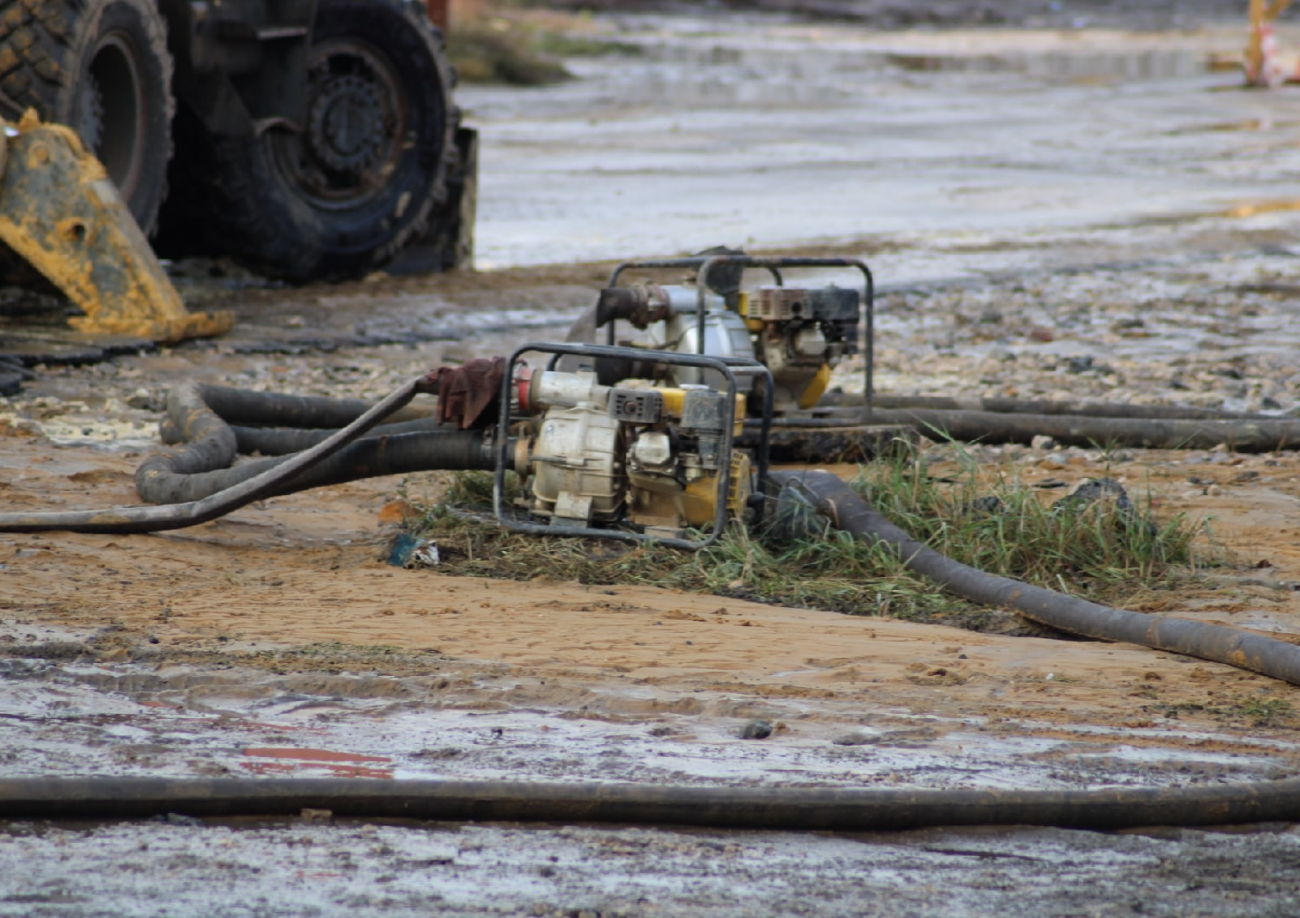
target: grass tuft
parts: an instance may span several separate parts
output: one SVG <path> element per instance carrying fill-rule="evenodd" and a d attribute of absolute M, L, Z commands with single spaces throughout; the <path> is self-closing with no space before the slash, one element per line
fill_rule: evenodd
<path fill-rule="evenodd" d="M 877 463 L 864 467 L 853 486 L 864 499 L 906 531 L 939 552 L 980 570 L 1107 602 L 1175 580 L 1201 564 L 1192 549 L 1203 528 L 1181 513 L 1160 524 L 1153 519 L 1149 493 L 1135 503 L 1115 484 L 1108 486 L 1085 485 L 1076 495 L 1045 504 L 1040 492 L 1000 475 L 991 486 L 984 484 L 975 464 L 966 453 L 958 453 L 962 469 L 957 478 L 941 480 L 928 476 L 920 462 L 900 461 Z M 1084 491 L 1102 492 L 1095 500 L 1083 499 Z"/>
<path fill-rule="evenodd" d="M 490 83 L 523 86 L 547 85 L 569 80 L 573 76 L 559 59 L 576 57 L 633 56 L 643 53 L 640 46 L 582 32 L 580 20 L 555 14 L 538 15 L 496 4 L 456 20 L 448 38 L 448 54 L 461 80 L 468 83 Z"/>
<path fill-rule="evenodd" d="M 909 573 L 888 549 L 863 543 L 840 531 L 779 542 L 733 524 L 714 545 L 694 553 L 648 544 L 527 535 L 502 529 L 490 517 L 492 478 L 486 473 L 457 473 L 441 502 L 419 510 L 405 525 L 412 534 L 437 541 L 444 573 L 514 579 L 550 579 L 596 584 L 634 584 L 680 589 L 771 603 L 924 621 L 941 621 L 978 630 L 1039 632 L 1014 614 L 970 604 Z M 1160 591 L 1188 578 L 1198 564 L 1192 547 L 1202 529 L 1181 514 L 1159 525 L 1151 521 L 1149 497 L 1142 507 L 1115 500 L 1061 502 L 1055 509 L 1041 501 L 1039 493 L 1003 478 L 982 491 L 973 461 L 956 480 L 930 478 L 921 464 L 905 457 L 863 467 L 854 487 L 891 520 L 941 552 L 983 570 L 1107 602 Z"/>

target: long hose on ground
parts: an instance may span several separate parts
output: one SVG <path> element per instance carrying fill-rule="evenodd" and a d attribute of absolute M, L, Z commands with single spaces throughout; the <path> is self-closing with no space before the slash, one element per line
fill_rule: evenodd
<path fill-rule="evenodd" d="M 996 398 L 874 395 L 872 412 L 867 413 L 860 396 L 840 395 L 808 413 L 774 419 L 772 428 L 810 429 L 841 428 L 865 423 L 910 426 L 924 435 L 993 444 L 1006 443 L 1031 444 L 1035 437 L 1046 436 L 1065 446 L 1170 449 L 1210 449 L 1223 443 L 1238 452 L 1253 453 L 1300 448 L 1300 420 L 1272 415 L 1174 406 L 1142 406 L 1072 400 L 1027 400 Z"/>
<path fill-rule="evenodd" d="M 761 830 L 862 832 L 947 826 L 1028 825 L 1097 830 L 1153 826 L 1203 826 L 1300 821 L 1300 779 L 1196 787 L 1029 791 L 1001 789 L 916 790 L 863 788 L 699 787 L 642 784 L 343 779 L 133 778 L 95 776 L 84 777 L 0 779 L 0 819 L 139 819 L 172 812 L 197 817 L 298 816 L 304 809 L 327 810 L 337 818 L 391 818 L 549 823 L 603 823 Z"/>
<path fill-rule="evenodd" d="M 1087 417 L 1147 419 L 1255 420 L 1288 420 L 1274 414 L 1172 405 L 1148 405 L 1069 399 L 1018 399 L 1002 397 L 958 396 L 911 396 L 873 393 L 873 405 L 878 408 L 895 409 L 914 409 L 1044 415 L 1074 415 Z M 864 400 L 860 396 L 842 395 L 826 397 L 825 403 L 833 412 L 862 410 Z"/>
<path fill-rule="evenodd" d="M 1030 619 L 1065 632 L 1089 638 L 1130 643 L 1230 665 L 1300 685 L 1300 646 L 1233 628 L 1166 616 L 1145 614 L 1098 604 L 975 569 L 934 551 L 899 528 L 861 499 L 846 482 L 827 471 L 775 472 L 770 476 L 774 486 L 794 488 L 837 527 L 868 543 L 883 543 L 891 547 L 909 569 L 924 575 L 958 596 L 987 605 L 1013 609 Z"/>
<path fill-rule="evenodd" d="M 983 411 L 950 411 L 926 409 L 874 409 L 871 415 L 871 423 L 911 425 L 930 437 L 936 434 L 958 440 L 1030 444 L 1036 436 L 1045 435 L 1063 445 L 1086 447 L 1118 447 L 1160 449 L 1211 449 L 1221 444 L 1241 453 L 1257 453 L 1300 448 L 1300 421 L 1285 419 L 1252 419 L 1230 420 L 1092 417 L 1066 414 L 1052 415 L 1002 413 Z"/>
<path fill-rule="evenodd" d="M 181 386 L 169 395 L 168 415 L 184 444 L 153 455 L 138 468 L 135 479 L 141 496 L 164 506 L 111 508 L 91 511 L 66 511 L 0 514 L 0 531 L 27 532 L 58 530 L 92 533 L 138 533 L 178 529 L 210 521 L 263 498 L 330 483 L 418 469 L 457 468 L 491 468 L 481 432 L 440 431 L 377 437 L 353 442 L 407 405 L 418 392 L 428 391 L 429 381 L 424 376 L 410 381 L 376 404 L 268 395 L 218 387 Z M 235 457 L 238 447 L 235 431 L 204 400 L 211 397 L 224 410 L 245 419 L 273 423 L 347 424 L 341 429 L 326 433 L 314 446 L 289 456 L 260 460 L 232 469 L 225 468 Z"/>

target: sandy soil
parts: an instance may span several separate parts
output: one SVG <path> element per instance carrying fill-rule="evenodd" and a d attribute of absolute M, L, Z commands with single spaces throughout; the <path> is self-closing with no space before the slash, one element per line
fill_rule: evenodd
<path fill-rule="evenodd" d="M 529 264 L 546 243 L 573 262 L 426 279 L 375 278 L 331 288 L 276 289 L 236 274 L 180 281 L 192 305 L 236 307 L 242 322 L 230 337 L 77 366 L 49 365 L 0 411 L 0 506 L 50 509 L 134 503 L 131 472 L 156 442 L 162 392 L 192 378 L 277 391 L 374 397 L 430 367 L 561 335 L 619 259 L 755 237 L 755 248 L 867 254 L 881 279 L 879 380 L 889 391 L 1172 402 L 1289 413 L 1300 405 L 1293 309 L 1296 281 L 1295 122 L 1287 96 L 1229 94 L 1212 76 L 1178 70 L 1211 42 L 1197 35 L 1137 92 L 1124 76 L 1025 69 L 928 72 L 892 59 L 893 38 L 863 70 L 861 50 L 878 39 L 855 34 L 801 83 L 799 30 L 715 36 L 689 19 L 681 58 L 587 65 L 585 82 L 552 92 L 468 94 L 498 140 L 485 151 L 484 247 L 499 264 Z M 0 535 L 0 773 L 528 778 L 714 783 L 1060 787 L 1190 784 L 1293 775 L 1300 766 L 1300 690 L 1235 669 L 1127 646 L 984 633 L 636 587 L 472 579 L 384 564 L 399 482 L 374 480 L 266 502 L 188 531 L 150 536 Z M 317 914 L 346 909 L 412 915 L 444 895 L 447 914 L 808 914 L 883 913 L 904 894 L 909 914 L 1243 913 L 1294 915 L 1296 836 L 1091 837 L 1078 833 L 954 833 L 857 840 L 471 828 L 455 835 L 345 825 L 245 832 L 212 827 L 198 843 L 171 824 L 120 829 L 11 826 L 0 832 L 0 861 L 17 866 L 0 885 L 0 914 L 102 914 L 95 887 L 76 872 L 131 864 L 103 890 L 108 913 L 159 914 L 179 895 L 194 913 Z M 1104 473 L 1153 498 L 1153 512 L 1206 518 L 1229 563 L 1181 593 L 1137 591 L 1130 606 L 1230 623 L 1300 642 L 1299 459 L 1296 454 L 976 447 L 986 472 L 1072 484 Z M 234 878 L 243 898 L 215 909 L 197 893 Z M 798 181 L 772 183 L 753 207 L 765 160 Z M 412 475 L 406 494 L 436 497 L 441 478 Z M 739 728 L 757 718 L 775 727 L 766 741 L 740 740 Z M 742 157 L 735 175 L 701 170 L 727 152 Z M 903 42 L 911 55 L 950 39 L 921 33 Z M 822 179 L 828 167 L 855 176 L 851 194 Z M 493 871 L 511 879 L 497 900 L 481 894 Z M 958 156 L 972 135 L 998 143 Z M 591 167 L 626 155 L 627 171 Z M 1029 115 L 1008 127 L 1007 105 Z M 812 124 L 827 143 L 804 143 Z M 934 473 L 952 457 L 934 449 Z"/>

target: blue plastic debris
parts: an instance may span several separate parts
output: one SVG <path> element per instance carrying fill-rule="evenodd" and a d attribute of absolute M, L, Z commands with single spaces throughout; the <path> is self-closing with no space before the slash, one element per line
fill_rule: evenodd
<path fill-rule="evenodd" d="M 386 560 L 388 564 L 408 569 L 431 567 L 438 565 L 440 561 L 440 553 L 435 541 L 416 537 L 408 533 L 399 533 L 395 538 Z"/>

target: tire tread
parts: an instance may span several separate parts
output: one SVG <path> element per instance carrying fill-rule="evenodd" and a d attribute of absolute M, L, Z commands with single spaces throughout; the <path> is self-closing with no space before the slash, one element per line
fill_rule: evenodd
<path fill-rule="evenodd" d="M 125 2 L 139 10 L 147 47 L 160 69 L 162 90 L 159 124 L 169 126 L 176 108 L 170 88 L 173 69 L 171 56 L 167 50 L 165 22 L 151 0 L 0 0 L 0 101 L 9 117 L 18 117 L 30 107 L 45 121 L 66 121 L 82 64 L 76 57 L 84 49 L 86 24 L 98 9 L 112 2 Z M 147 232 L 153 228 L 166 190 L 165 179 L 160 178 L 130 203 L 137 220 Z M 163 165 L 172 153 L 170 127 L 161 127 L 147 141 L 161 150 Z"/>

